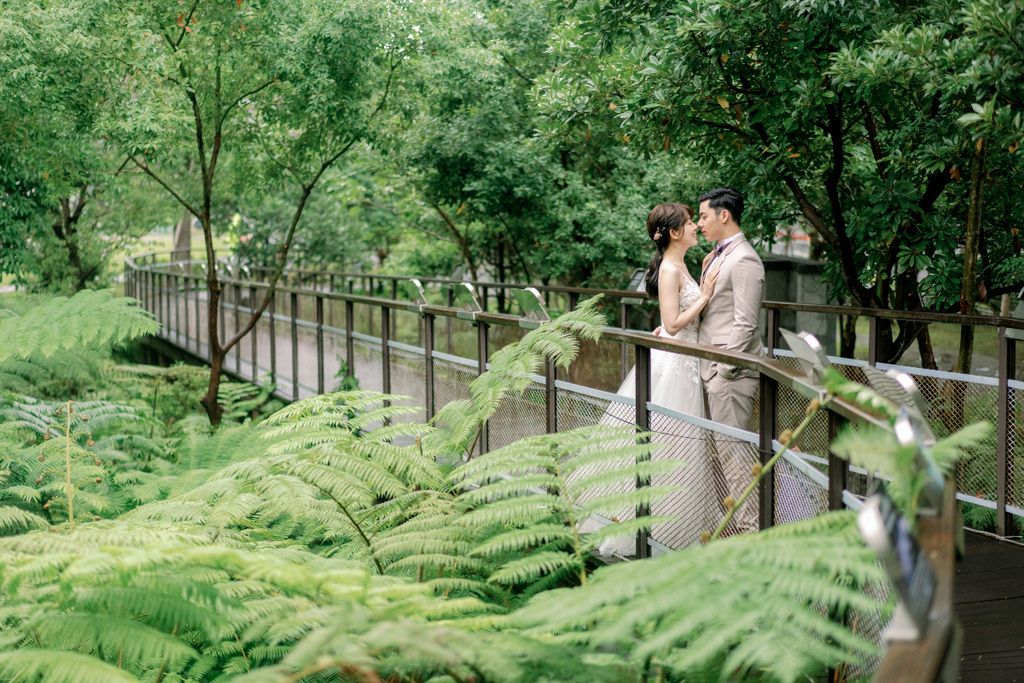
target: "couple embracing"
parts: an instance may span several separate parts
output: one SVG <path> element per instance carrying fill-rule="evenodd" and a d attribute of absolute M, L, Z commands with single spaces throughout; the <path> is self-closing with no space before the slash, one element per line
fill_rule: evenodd
<path fill-rule="evenodd" d="M 647 218 L 647 232 L 657 248 L 644 279 L 648 293 L 658 298 L 662 324 L 655 334 L 759 356 L 765 355 L 758 327 L 765 268 L 739 227 L 743 209 L 743 197 L 732 188 L 719 187 L 700 195 L 697 222 L 690 207 L 678 203 L 656 205 Z M 653 404 L 747 431 L 758 384 L 758 373 L 723 363 L 701 360 L 681 354 L 653 351 L 651 363 Z M 703 482 L 709 490 L 714 490 L 719 503 L 730 495 L 736 501 L 752 479 L 749 451 L 740 441 L 715 432 L 715 454 L 705 454 L 706 463 L 688 463 L 698 472 L 705 472 L 714 482 Z M 688 249 L 697 244 L 697 230 L 717 246 L 703 261 L 700 282 L 693 280 L 683 260 Z M 733 518 L 734 531 L 757 531 L 757 506 L 749 502 Z"/>

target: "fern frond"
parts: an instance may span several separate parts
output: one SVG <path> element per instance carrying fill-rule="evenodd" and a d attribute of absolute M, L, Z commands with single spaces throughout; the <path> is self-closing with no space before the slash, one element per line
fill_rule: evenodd
<path fill-rule="evenodd" d="M 535 553 L 508 563 L 489 577 L 488 581 L 492 583 L 507 584 L 521 583 L 535 580 L 541 576 L 563 570 L 577 572 L 583 568 L 583 564 L 575 555 L 559 552 L 548 551 Z"/>
<path fill-rule="evenodd" d="M 0 307 L 11 314 L 0 318 L 0 337 L 6 340 L 0 352 L 0 361 L 17 357 L 24 358 L 36 353 L 46 356 L 60 349 L 72 351 L 77 349 L 112 345 L 158 331 L 159 325 L 150 313 L 138 306 L 134 300 L 126 298 L 114 298 L 111 290 L 99 291 L 84 290 L 69 298 L 37 296 L 0 296 Z"/>
<path fill-rule="evenodd" d="M 117 667 L 90 656 L 76 653 L 52 650 L 26 649 L 13 652 L 0 653 L 0 676 L 12 683 L 29 682 L 54 683 L 138 683 L 139 679 Z"/>

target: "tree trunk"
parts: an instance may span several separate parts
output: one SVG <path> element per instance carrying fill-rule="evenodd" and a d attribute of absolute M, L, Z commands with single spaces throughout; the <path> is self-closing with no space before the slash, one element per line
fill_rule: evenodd
<path fill-rule="evenodd" d="M 212 426 L 218 426 L 221 422 L 223 415 L 223 407 L 218 401 L 221 373 L 226 352 L 221 346 L 218 327 L 219 312 L 221 289 L 216 274 L 215 267 L 211 265 L 207 281 L 208 302 L 207 307 L 211 373 L 207 393 L 199 400 L 205 410 Z"/>
<path fill-rule="evenodd" d="M 840 355 L 849 359 L 854 357 L 856 342 L 856 324 L 859 316 L 851 315 L 849 316 L 841 316 L 842 324 Z"/>
<path fill-rule="evenodd" d="M 187 209 L 178 224 L 175 231 L 173 245 L 172 260 L 177 261 L 186 261 L 190 260 L 191 248 L 192 215 Z M 190 264 L 186 264 L 183 268 L 183 272 L 191 273 L 191 269 Z"/>
<path fill-rule="evenodd" d="M 987 148 L 987 140 L 979 139 L 972 159 L 969 202 L 964 249 L 963 279 L 960 300 L 960 312 L 964 315 L 973 314 L 977 300 L 977 264 L 978 248 L 981 230 L 981 218 Z M 957 361 L 953 371 L 959 373 L 969 373 L 971 369 L 974 341 L 974 328 L 970 325 L 961 325 L 960 347 Z"/>

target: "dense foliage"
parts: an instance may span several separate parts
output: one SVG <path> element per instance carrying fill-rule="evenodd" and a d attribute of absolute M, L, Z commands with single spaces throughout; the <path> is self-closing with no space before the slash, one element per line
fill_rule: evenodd
<path fill-rule="evenodd" d="M 877 646 L 856 624 L 881 618 L 889 610 L 880 569 L 858 539 L 851 513 L 831 514 L 753 536 L 733 537 L 650 560 L 604 567 L 592 551 L 606 538 L 649 528 L 662 518 L 614 519 L 615 512 L 648 503 L 669 490 L 620 486 L 680 464 L 643 458 L 650 447 L 629 428 L 596 426 L 522 440 L 474 459 L 481 426 L 505 401 L 522 393 L 543 363 L 571 364 L 581 339 L 595 339 L 603 323 L 592 300 L 493 355 L 490 370 L 472 382 L 469 399 L 448 403 L 428 425 L 399 420 L 414 411 L 397 398 L 358 390 L 318 396 L 281 408 L 267 404 L 267 394 L 242 385 L 222 384 L 227 420 L 215 429 L 197 414 L 206 368 L 114 366 L 110 347 L 154 325 L 146 312 L 100 291 L 70 298 L 34 299 L 31 316 L 24 296 L 2 299 L 0 324 L 18 332 L 21 343 L 4 360 L 48 369 L 37 388 L 32 372 L 15 373 L 0 398 L 0 634 L 0 668 L 8 680 L 97 681 L 526 681 L 799 680 L 832 667 L 870 663 Z M 854 432 L 841 447 L 854 460 L 893 477 L 895 499 L 911 508 L 918 483 L 890 434 L 874 435 L 865 449 Z M 859 385 L 837 379 L 829 388 L 894 418 L 897 409 Z M 65 351 L 84 337 L 98 350 L 84 384 L 59 379 L 81 372 Z M 964 433 L 935 448 L 936 458 L 947 471 L 978 435 Z M 594 512 L 614 520 L 602 527 L 584 524 Z M 75 400 L 54 395 L 65 386 L 77 386 Z"/>

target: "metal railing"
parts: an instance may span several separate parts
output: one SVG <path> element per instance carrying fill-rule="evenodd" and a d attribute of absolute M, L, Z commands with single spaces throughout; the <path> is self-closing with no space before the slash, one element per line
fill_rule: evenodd
<path fill-rule="evenodd" d="M 944 316 L 766 302 L 767 358 L 663 338 L 627 329 L 629 300 L 639 296 L 631 291 L 538 287 L 555 304 L 560 297 L 568 310 L 583 296 L 603 294 L 621 307 L 622 328 L 605 328 L 600 344 L 585 344 L 568 375 L 559 375 L 549 363 L 522 396 L 503 402 L 485 429 L 478 446 L 484 452 L 526 436 L 610 420 L 624 420 L 664 438 L 663 457 L 685 459 L 723 435 L 743 447 L 750 462 L 766 463 L 781 447 L 776 438 L 782 425 L 790 425 L 823 390 L 779 346 L 779 319 L 783 311 L 867 316 L 871 320 L 869 346 L 877 348 L 874 334 L 879 320 L 900 318 L 999 326 L 1000 377 L 981 383 L 996 393 L 999 427 L 995 500 L 960 494 L 995 507 L 1005 529 L 1007 515 L 1022 514 L 1013 496 L 1024 493 L 1012 465 L 1020 402 L 1018 396 L 1024 386 L 1010 376 L 1015 367 L 1015 341 L 1006 331 L 1024 329 L 1024 321 L 1007 318 Z M 278 286 L 262 319 L 225 360 L 224 370 L 246 381 L 274 383 L 279 397 L 293 401 L 329 390 L 328 379 L 343 374 L 356 377 L 363 388 L 407 396 L 422 411 L 408 419 L 428 421 L 449 401 L 468 397 L 467 384 L 486 369 L 490 353 L 537 325 L 519 316 L 485 310 L 471 313 L 456 306 L 448 293 L 430 292 L 440 303 L 415 303 L 398 299 L 400 277 L 300 272 L 290 275 L 291 286 Z M 834 399 L 801 441 L 802 453 L 790 453 L 758 487 L 758 524 L 761 529 L 856 504 L 856 493 L 864 494 L 872 473 L 854 470 L 828 450 L 828 444 L 843 422 L 882 424 L 873 415 L 842 399 Z M 651 403 L 651 351 L 675 352 L 758 371 L 760 383 L 750 430 L 736 430 L 696 417 L 674 413 Z M 205 298 L 206 275 L 153 254 L 126 260 L 125 294 L 138 298 L 163 326 L 160 337 L 201 359 L 210 358 L 204 338 L 209 322 Z M 265 282 L 224 276 L 217 323 L 221 339 L 237 331 L 270 287 Z M 934 659 L 957 647 L 952 638 L 953 562 L 938 563 L 939 593 L 926 636 Z M 637 556 L 642 557 L 694 543 L 694 529 L 661 525 L 638 537 Z M 945 511 L 932 526 L 922 525 L 924 545 L 952 553 L 952 512 Z M 864 367 L 881 366 L 871 352 L 867 361 L 832 358 L 833 365 L 850 378 L 864 381 Z M 621 519 L 635 514 L 672 512 L 687 519 L 697 508 L 692 501 L 670 500 L 660 509 L 622 512 Z M 630 364 L 636 367 L 635 401 L 612 392 Z M 387 281 L 390 298 L 355 292 L 357 282 L 372 292 Z M 480 287 L 502 292 L 522 287 L 506 283 L 479 282 Z M 938 372 L 943 383 L 968 382 L 967 377 Z M 904 658 L 921 658 L 921 651 L 903 648 Z M 682 480 L 662 480 L 635 484 L 688 484 Z M 861 624 L 877 636 L 883 624 Z M 431 278 L 424 285 L 452 283 Z"/>

